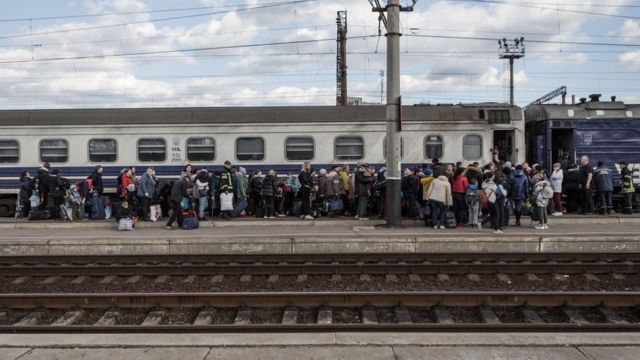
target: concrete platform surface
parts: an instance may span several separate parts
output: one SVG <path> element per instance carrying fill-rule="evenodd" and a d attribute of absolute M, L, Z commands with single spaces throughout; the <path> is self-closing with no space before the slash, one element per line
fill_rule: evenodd
<path fill-rule="evenodd" d="M 390 229 L 380 226 L 357 226 L 341 224 L 327 224 L 323 226 L 286 226 L 202 228 L 190 231 L 159 228 L 139 229 L 132 232 L 118 232 L 111 228 L 35 229 L 4 229 L 0 234 L 0 255 L 72 255 L 146 254 L 229 253 L 272 253 L 285 254 L 358 252 L 468 252 L 472 251 L 489 252 L 607 252 L 640 251 L 640 225 L 600 224 L 562 225 L 551 226 L 549 230 L 536 230 L 529 226 L 507 228 L 503 234 L 493 234 L 490 228 L 481 232 L 467 227 L 448 230 L 436 230 L 418 225 Z"/>
<path fill-rule="evenodd" d="M 153 360 L 176 359 L 184 360 L 247 359 L 305 360 L 318 359 L 372 360 L 419 359 L 448 360 L 454 359 L 479 360 L 523 359 L 528 360 L 637 360 L 640 349 L 640 334 L 626 333 L 544 334 L 510 333 L 379 333 L 365 334 L 342 333 L 303 334 L 62 334 L 0 334 L 0 360 L 81 359 L 116 360 L 124 359 Z"/>

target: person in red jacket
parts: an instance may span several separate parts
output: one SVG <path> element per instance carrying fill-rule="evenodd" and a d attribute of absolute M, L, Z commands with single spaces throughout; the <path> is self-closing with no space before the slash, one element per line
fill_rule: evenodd
<path fill-rule="evenodd" d="M 127 189 L 130 184 L 133 184 L 135 187 L 135 181 L 133 177 L 132 167 L 131 169 L 130 166 L 121 176 L 121 189 L 120 198 L 124 201 L 126 201 L 127 197 Z"/>
<path fill-rule="evenodd" d="M 466 191 L 469 185 L 468 180 L 466 174 L 466 169 L 462 167 L 458 167 L 456 170 L 452 186 L 452 194 L 454 207 L 454 211 L 458 225 L 462 226 L 466 223 L 466 219 L 468 214 L 465 198 Z"/>

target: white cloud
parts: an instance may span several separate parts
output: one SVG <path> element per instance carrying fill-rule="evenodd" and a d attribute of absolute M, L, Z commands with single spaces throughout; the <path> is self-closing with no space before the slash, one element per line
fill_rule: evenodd
<path fill-rule="evenodd" d="M 620 62 L 623 67 L 632 70 L 640 70 L 640 50 L 635 51 L 623 53 L 619 57 Z"/>

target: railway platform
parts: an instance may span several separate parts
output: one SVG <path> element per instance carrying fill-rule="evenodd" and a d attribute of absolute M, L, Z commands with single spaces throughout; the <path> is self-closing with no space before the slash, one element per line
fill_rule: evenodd
<path fill-rule="evenodd" d="M 238 359 L 267 359 L 296 360 L 319 359 L 379 360 L 413 359 L 456 360 L 520 359 L 535 360 L 635 360 L 640 349 L 640 336 L 635 333 L 375 333 L 326 332 L 322 333 L 235 334 L 99 334 L 0 334 L 0 360 L 77 359 L 117 360 L 124 359 L 155 360 L 175 359 L 190 360 Z"/>
<path fill-rule="evenodd" d="M 305 222 L 301 220 L 260 220 L 240 219 L 232 221 L 205 221 L 199 229 L 189 231 L 164 229 L 164 223 L 142 223 L 134 232 L 119 232 L 115 230 L 115 223 L 111 221 L 85 221 L 76 223 L 56 222 L 32 222 L 3 220 L 0 224 L 0 255 L 90 255 L 131 254 L 296 254 L 323 253 L 386 253 L 455 252 L 607 252 L 640 251 L 640 217 L 565 217 L 551 220 L 549 230 L 535 230 L 530 226 L 508 227 L 503 234 L 495 234 L 489 229 L 479 232 L 468 227 L 446 230 L 436 230 L 426 227 L 420 222 L 406 222 L 401 229 L 386 229 L 381 221 L 359 221 L 339 219 L 325 219 Z"/>

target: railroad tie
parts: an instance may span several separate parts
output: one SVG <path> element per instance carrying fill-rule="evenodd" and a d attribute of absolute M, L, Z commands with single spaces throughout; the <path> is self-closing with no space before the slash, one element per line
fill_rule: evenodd
<path fill-rule="evenodd" d="M 44 280 L 39 283 L 43 284 L 51 284 L 57 281 L 60 278 L 57 276 L 50 276 L 44 279 Z"/>
<path fill-rule="evenodd" d="M 342 275 L 340 274 L 332 274 L 331 279 L 332 282 L 338 282 L 342 281 Z"/>
<path fill-rule="evenodd" d="M 166 315 L 166 311 L 164 310 L 154 310 L 150 312 L 149 312 L 144 320 L 141 325 L 144 326 L 159 326 Z"/>
<path fill-rule="evenodd" d="M 297 277 L 296 282 L 300 283 L 302 282 L 306 282 L 308 279 L 308 275 L 306 274 L 299 274 Z"/>
<path fill-rule="evenodd" d="M 267 282 L 270 283 L 275 283 L 279 281 L 279 275 L 277 274 L 273 274 L 269 275 Z"/>
<path fill-rule="evenodd" d="M 492 324 L 500 324 L 502 323 L 493 310 L 489 309 L 480 309 L 479 313 L 482 321 L 483 323 Z"/>
<path fill-rule="evenodd" d="M 451 279 L 450 278 L 447 274 L 441 273 L 440 272 L 437 276 L 438 281 L 443 282 L 447 282 Z"/>
<path fill-rule="evenodd" d="M 51 324 L 54 326 L 67 326 L 72 325 L 77 321 L 86 315 L 86 311 L 82 309 L 78 309 L 80 310 L 73 310 L 65 312 L 64 314 L 53 323 Z"/>
<path fill-rule="evenodd" d="M 215 275 L 211 278 L 211 282 L 214 283 L 222 283 L 224 280 L 224 275 L 220 274 L 216 275 Z"/>
<path fill-rule="evenodd" d="M 209 309 L 207 310 L 201 310 L 196 317 L 194 321 L 193 325 L 199 326 L 203 326 L 212 324 L 213 320 L 214 319 L 216 314 L 216 310 L 214 309 Z"/>
<path fill-rule="evenodd" d="M 565 274 L 554 273 L 553 276 L 554 281 L 565 282 L 569 280 L 569 275 Z"/>
<path fill-rule="evenodd" d="M 497 280 L 503 283 L 511 284 L 511 279 L 508 275 L 499 273 L 500 274 L 496 274 Z"/>
<path fill-rule="evenodd" d="M 562 312 L 566 318 L 570 323 L 582 325 L 589 324 L 590 322 L 581 315 L 577 310 L 569 309 L 563 309 Z"/>
<path fill-rule="evenodd" d="M 374 308 L 369 307 L 365 307 L 361 310 L 362 322 L 364 324 L 378 324 L 378 320 L 376 312 Z"/>
<path fill-rule="evenodd" d="M 480 276 L 477 274 L 473 273 L 469 273 L 468 275 L 467 273 L 467 278 L 469 281 L 476 282 L 480 282 L 481 280 Z"/>
<path fill-rule="evenodd" d="M 245 308 L 241 308 L 243 309 L 239 309 L 234 320 L 234 325 L 247 325 L 251 323 L 251 317 L 252 313 L 251 309 Z"/>
<path fill-rule="evenodd" d="M 252 278 L 252 275 L 250 274 L 244 274 L 240 276 L 240 282 L 246 283 L 251 282 Z"/>
<path fill-rule="evenodd" d="M 606 306 L 601 306 L 597 308 L 601 315 L 602 314 L 605 319 L 606 323 L 619 324 L 628 324 L 628 321 L 625 320 L 614 310 Z"/>
<path fill-rule="evenodd" d="M 613 273 L 612 275 L 613 279 L 618 280 L 623 280 L 627 277 L 623 274 L 617 273 Z"/>
<path fill-rule="evenodd" d="M 87 276 L 79 276 L 75 278 L 71 281 L 71 284 L 78 285 L 83 283 L 87 278 Z"/>
<path fill-rule="evenodd" d="M 106 276 L 99 282 L 102 284 L 106 284 L 110 283 L 117 278 L 116 277 L 116 276 L 109 275 L 111 276 Z"/>
<path fill-rule="evenodd" d="M 412 323 L 410 314 L 406 307 L 402 306 L 399 306 L 395 308 L 395 317 L 398 324 L 408 324 Z"/>
<path fill-rule="evenodd" d="M 167 275 L 160 275 L 153 281 L 156 283 L 166 283 L 169 278 L 169 276 Z"/>
<path fill-rule="evenodd" d="M 414 273 L 410 273 L 409 276 L 409 281 L 412 282 L 421 282 L 421 278 L 419 274 Z"/>
<path fill-rule="evenodd" d="M 368 274 L 361 274 L 360 276 L 360 280 L 366 282 L 371 282 L 372 280 L 371 276 Z"/>
<path fill-rule="evenodd" d="M 192 283 L 196 280 L 197 276 L 198 275 L 188 275 L 183 281 L 183 283 Z"/>
<path fill-rule="evenodd" d="M 454 321 L 450 313 L 447 309 L 440 307 L 438 307 L 434 309 L 434 316 L 437 323 L 442 324 L 454 324 Z"/>
<path fill-rule="evenodd" d="M 385 278 L 385 282 L 390 283 L 397 283 L 398 281 L 398 277 L 394 274 L 386 274 Z"/>
<path fill-rule="evenodd" d="M 589 282 L 599 282 L 600 280 L 597 276 L 591 273 L 585 273 L 584 275 L 585 279 Z"/>
<path fill-rule="evenodd" d="M 284 311 L 281 323 L 283 325 L 296 325 L 297 323 L 298 316 L 299 312 L 297 308 L 293 307 L 287 307 Z"/>
<path fill-rule="evenodd" d="M 141 276 L 139 275 L 135 275 L 130 277 L 126 280 L 126 283 L 134 283 L 138 282 L 141 278 Z"/>
<path fill-rule="evenodd" d="M 328 308 L 323 308 L 318 311 L 318 313 L 317 324 L 322 325 L 328 325 L 332 324 L 332 310 Z"/>
<path fill-rule="evenodd" d="M 14 326 L 33 326 L 38 325 L 41 319 L 45 317 L 45 311 L 40 310 L 36 310 L 31 312 L 26 315 L 16 323 L 15 322 Z"/>
<path fill-rule="evenodd" d="M 120 315 L 120 312 L 117 310 L 107 310 L 94 325 L 97 326 L 111 326 L 116 324 L 116 322 Z"/>
<path fill-rule="evenodd" d="M 12 284 L 21 284 L 27 281 L 30 277 L 28 276 L 22 276 L 17 278 L 12 281 Z"/>
<path fill-rule="evenodd" d="M 536 274 L 532 273 L 527 273 L 527 275 L 526 276 L 528 281 L 536 282 L 541 280 Z"/>
<path fill-rule="evenodd" d="M 523 322 L 525 323 L 529 323 L 540 324 L 545 322 L 540 316 L 538 313 L 531 309 L 527 308 L 522 308 L 520 310 L 522 317 Z"/>

